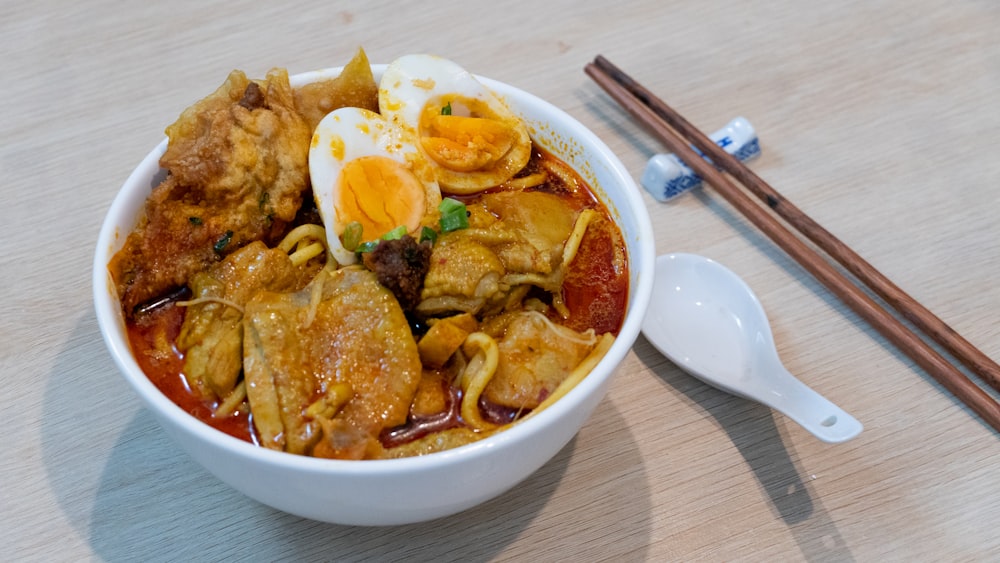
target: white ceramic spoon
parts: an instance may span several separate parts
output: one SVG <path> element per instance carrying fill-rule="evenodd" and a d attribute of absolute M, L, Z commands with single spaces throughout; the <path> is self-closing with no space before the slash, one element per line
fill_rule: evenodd
<path fill-rule="evenodd" d="M 862 431 L 862 423 L 801 382 L 782 365 L 775 348 L 770 326 L 759 300 L 742 279 L 719 263 L 698 255 L 677 253 L 658 256 L 656 263 L 654 291 L 642 328 L 645 337 L 663 354 L 687 372 L 722 390 L 759 402 L 786 415 L 824 442 L 837 443 L 851 439 Z"/>

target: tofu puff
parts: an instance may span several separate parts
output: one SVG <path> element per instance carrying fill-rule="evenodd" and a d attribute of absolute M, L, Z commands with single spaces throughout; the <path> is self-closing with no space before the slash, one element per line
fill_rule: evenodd
<path fill-rule="evenodd" d="M 309 186 L 308 157 L 313 121 L 329 107 L 337 104 L 374 108 L 378 89 L 363 51 L 359 51 L 339 77 L 294 90 L 284 69 L 274 69 L 262 80 L 250 80 L 242 71 L 233 71 L 216 91 L 185 110 L 166 131 L 169 141 L 159 165 L 168 172 L 165 179 L 153 190 L 137 226 L 109 265 L 126 314 L 131 315 L 138 306 L 188 284 L 191 276 L 252 241 L 277 242 L 297 215 Z"/>

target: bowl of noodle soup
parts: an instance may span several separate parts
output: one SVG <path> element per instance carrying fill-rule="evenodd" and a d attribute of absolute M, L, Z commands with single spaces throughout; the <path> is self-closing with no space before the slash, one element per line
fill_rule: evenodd
<path fill-rule="evenodd" d="M 652 290 L 654 253 L 652 229 L 642 196 L 624 165 L 600 139 L 566 112 L 518 88 L 482 77 L 476 77 L 524 122 L 534 144 L 569 165 L 588 185 L 621 231 L 628 267 L 628 288 L 624 314 L 614 339 L 586 375 L 557 400 L 520 421 L 476 441 L 433 453 L 395 459 L 325 459 L 277 451 L 234 437 L 204 423 L 168 397 L 145 373 L 129 340 L 129 330 L 116 284 L 108 266 L 137 224 L 151 189 L 165 178 L 159 162 L 167 147 L 166 140 L 153 149 L 132 172 L 111 204 L 100 232 L 93 264 L 93 293 L 98 324 L 112 358 L 143 404 L 172 439 L 197 462 L 222 481 L 263 504 L 309 519 L 348 525 L 394 525 L 423 521 L 458 513 L 506 492 L 535 472 L 571 440 L 603 398 L 614 373 L 634 343 Z M 293 87 L 339 75 L 340 67 L 291 76 Z M 371 65 L 376 78 L 385 71 L 385 65 Z"/>

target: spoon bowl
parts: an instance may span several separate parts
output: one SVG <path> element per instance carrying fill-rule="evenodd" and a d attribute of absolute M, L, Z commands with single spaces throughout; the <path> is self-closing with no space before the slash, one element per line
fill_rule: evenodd
<path fill-rule="evenodd" d="M 763 308 L 756 296 L 740 277 L 717 262 L 694 254 L 675 253 L 660 256 L 656 259 L 654 290 L 642 327 L 642 332 L 655 348 L 685 371 L 722 390 L 763 404 L 786 415 L 822 441 L 829 443 L 839 443 L 857 436 L 863 428 L 859 421 L 801 382 L 783 366 L 777 353 L 769 323 Z"/>

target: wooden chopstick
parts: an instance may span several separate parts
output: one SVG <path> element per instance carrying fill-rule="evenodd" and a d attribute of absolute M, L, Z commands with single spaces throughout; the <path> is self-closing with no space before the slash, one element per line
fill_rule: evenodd
<path fill-rule="evenodd" d="M 692 143 L 725 171 L 745 168 L 739 161 L 721 150 L 701 133 L 681 136 L 670 125 L 678 123 L 689 133 L 697 131 L 659 99 L 601 56 L 592 63 L 586 65 L 585 72 L 625 109 L 751 222 L 840 299 L 992 427 L 1000 432 L 1000 404 L 893 315 L 883 308 L 820 255 L 785 227 L 763 207 L 746 194 L 726 176 L 691 148 Z M 754 174 L 758 194 L 770 208 L 783 207 L 792 219 L 785 219 L 792 225 L 800 224 L 810 231 L 827 233 L 816 237 L 825 244 L 835 240 L 844 256 L 856 255 L 842 252 L 847 247 L 812 221 Z M 853 268 L 844 266 L 861 280 L 855 269 L 863 275 L 876 270 L 866 263 L 867 267 Z M 894 304 L 906 309 L 916 301 L 907 296 Z M 752 173 L 740 172 L 731 174 L 738 179 L 750 178 Z M 654 109 L 653 105 L 672 116 L 669 122 Z M 900 313 L 910 320 L 914 313 Z"/>
<path fill-rule="evenodd" d="M 674 110 L 603 57 L 598 55 L 593 63 L 646 104 L 659 117 L 710 158 L 720 168 L 731 175 L 789 224 L 834 259 L 923 333 L 935 341 L 990 386 L 1000 392 L 1000 366 L 929 310 L 899 287 L 849 247 L 803 212 L 741 162 L 728 154 Z"/>

